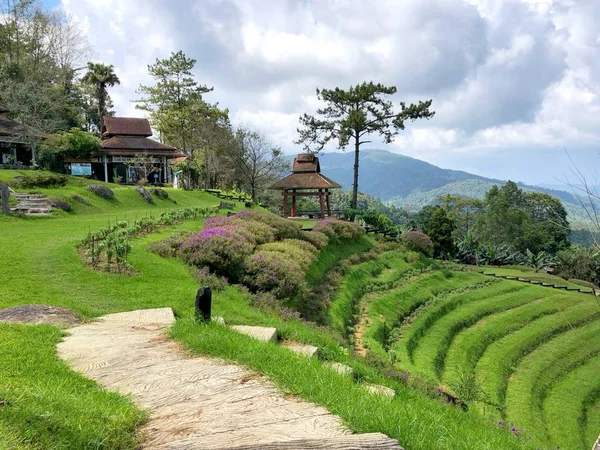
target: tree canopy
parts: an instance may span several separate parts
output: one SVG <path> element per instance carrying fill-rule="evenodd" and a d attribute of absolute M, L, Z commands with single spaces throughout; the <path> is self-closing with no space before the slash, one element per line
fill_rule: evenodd
<path fill-rule="evenodd" d="M 432 118 L 434 114 L 430 109 L 433 100 L 408 105 L 404 102 L 400 102 L 400 111 L 394 111 L 393 103 L 386 98 L 396 93 L 397 89 L 393 86 L 385 86 L 380 83 L 364 82 L 346 89 L 316 89 L 317 98 L 325 103 L 325 107 L 317 109 L 317 117 L 305 113 L 300 119 L 301 126 L 298 130 L 299 138 L 296 143 L 303 145 L 305 150 L 318 153 L 324 149 L 329 142 L 336 141 L 338 148 L 344 149 L 353 141 L 355 154 L 352 208 L 356 208 L 358 193 L 359 156 L 361 145 L 370 142 L 367 137 L 374 134 L 383 137 L 384 142 L 390 143 L 395 135 L 405 128 L 405 122 Z"/>

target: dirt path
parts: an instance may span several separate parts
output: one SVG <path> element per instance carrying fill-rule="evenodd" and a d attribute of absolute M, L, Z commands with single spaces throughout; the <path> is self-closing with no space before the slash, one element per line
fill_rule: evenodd
<path fill-rule="evenodd" d="M 330 414 L 326 409 L 282 395 L 268 380 L 235 365 L 219 360 L 201 357 L 187 358 L 176 343 L 166 337 L 164 332 L 175 320 L 170 307 L 107 315 L 92 323 L 78 326 L 69 330 L 70 334 L 58 347 L 59 355 L 75 369 L 108 388 L 124 394 L 131 394 L 134 400 L 149 412 L 150 419 L 142 431 L 145 435 L 144 449 L 213 449 L 252 448 L 377 449 L 400 449 L 397 442 L 379 434 L 354 435 L 342 426 L 340 419 Z"/>

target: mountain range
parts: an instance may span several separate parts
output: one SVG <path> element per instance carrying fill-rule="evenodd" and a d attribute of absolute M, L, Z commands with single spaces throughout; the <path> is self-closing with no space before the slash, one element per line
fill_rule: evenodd
<path fill-rule="evenodd" d="M 384 202 L 409 209 L 413 211 L 435 203 L 438 196 L 448 193 L 465 197 L 481 199 L 492 186 L 505 184 L 506 180 L 492 179 L 462 171 L 445 169 L 417 159 L 379 149 L 361 150 L 359 170 L 359 191 L 379 197 Z M 336 153 L 325 153 L 320 155 L 321 170 L 325 175 L 341 184 L 344 189 L 352 189 L 354 156 L 352 151 Z M 553 189 L 546 187 L 528 185 L 523 183 L 517 183 L 523 190 L 547 193 L 560 199 L 568 212 L 570 221 L 574 224 L 583 224 L 589 221 L 587 215 L 578 198 L 565 190 Z"/>

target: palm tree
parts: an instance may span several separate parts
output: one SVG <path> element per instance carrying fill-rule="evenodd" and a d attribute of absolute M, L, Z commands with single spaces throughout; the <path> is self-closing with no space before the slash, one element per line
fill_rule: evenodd
<path fill-rule="evenodd" d="M 99 123 L 99 131 L 101 134 L 102 130 L 103 118 L 106 113 L 106 101 L 108 96 L 107 87 L 112 87 L 121 82 L 118 77 L 114 72 L 114 66 L 101 63 L 88 62 L 88 71 L 82 79 L 82 82 L 94 87 L 98 107 Z"/>

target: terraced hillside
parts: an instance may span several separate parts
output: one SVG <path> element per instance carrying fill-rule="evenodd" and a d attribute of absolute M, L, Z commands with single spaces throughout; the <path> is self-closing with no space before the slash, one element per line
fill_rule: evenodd
<path fill-rule="evenodd" d="M 469 406 L 478 409 L 501 427 L 523 439 L 530 439 L 542 448 L 591 449 L 600 431 L 600 305 L 592 295 L 558 290 L 511 280 L 500 280 L 457 266 L 435 266 L 412 255 L 391 252 L 383 255 L 377 262 L 369 262 L 355 268 L 346 277 L 332 307 L 332 323 L 348 323 L 347 335 L 355 340 L 355 349 L 371 357 L 392 361 L 397 368 L 408 372 L 409 377 L 435 383 L 443 391 L 455 395 Z M 382 263 L 386 268 L 379 271 L 364 270 Z M 339 306 L 353 297 L 353 308 Z M 340 319 L 339 311 L 345 311 L 345 319 Z M 362 269 L 364 277 L 358 277 Z"/>

